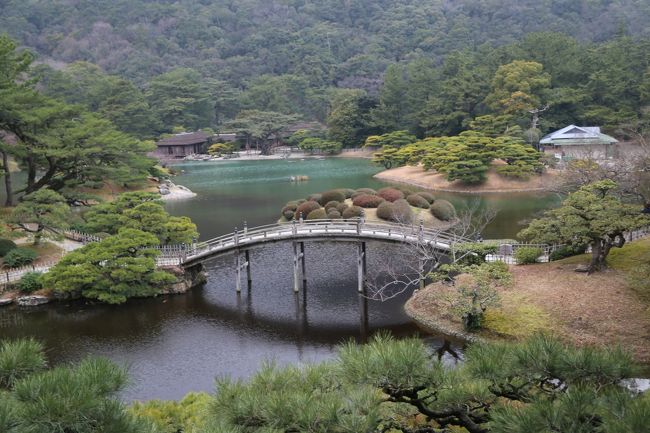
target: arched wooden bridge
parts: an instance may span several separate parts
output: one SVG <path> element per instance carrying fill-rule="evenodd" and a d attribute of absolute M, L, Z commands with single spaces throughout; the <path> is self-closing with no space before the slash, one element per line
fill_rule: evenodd
<path fill-rule="evenodd" d="M 454 243 L 467 242 L 471 240 L 451 235 L 441 230 L 426 228 L 422 225 L 405 225 L 393 223 L 369 223 L 360 218 L 354 220 L 324 220 L 294 221 L 289 224 L 273 224 L 252 228 L 236 229 L 233 233 L 202 242 L 182 250 L 162 249 L 162 253 L 158 260 L 159 265 L 179 265 L 190 267 L 201 263 L 209 259 L 227 254 L 234 254 L 236 263 L 237 274 L 236 279 L 238 292 L 240 289 L 241 270 L 246 270 L 249 282 L 251 281 L 249 249 L 264 244 L 281 241 L 292 241 L 294 250 L 294 290 L 298 291 L 301 272 L 303 283 L 305 279 L 304 241 L 338 241 L 357 242 L 358 248 L 359 289 L 362 292 L 366 273 L 366 241 L 379 241 L 409 244 L 427 245 L 431 248 L 443 252 L 449 252 Z"/>

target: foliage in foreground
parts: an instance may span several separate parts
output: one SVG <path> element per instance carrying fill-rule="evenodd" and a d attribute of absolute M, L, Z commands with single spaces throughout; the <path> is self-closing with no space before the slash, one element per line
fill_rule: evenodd
<path fill-rule="evenodd" d="M 130 297 L 155 296 L 165 287 L 177 280 L 173 275 L 156 269 L 156 258 L 160 252 L 152 248 L 160 243 L 154 235 L 139 230 L 126 228 L 115 235 L 98 242 L 92 243 L 69 253 L 43 277 L 43 285 L 61 294 L 79 294 L 84 297 L 114 304 L 123 303 Z"/>
<path fill-rule="evenodd" d="M 127 412 L 118 397 L 118 393 L 126 386 L 127 376 L 125 370 L 104 359 L 87 359 L 76 365 L 48 368 L 43 346 L 32 340 L 20 340 L 16 341 L 0 341 L 0 432 L 8 433 L 152 433 L 156 431 L 148 421 L 136 418 Z"/>
<path fill-rule="evenodd" d="M 451 368 L 431 356 L 422 342 L 416 339 L 397 340 L 381 335 L 363 347 L 350 343 L 342 347 L 336 361 L 303 368 L 266 366 L 248 382 L 228 379 L 218 380 L 215 399 L 209 410 L 208 421 L 211 433 L 299 432 L 399 432 L 444 433 L 463 427 L 470 433 L 552 431 L 578 433 L 616 433 L 645 431 L 646 418 L 650 413 L 650 401 L 632 394 L 620 386 L 619 381 L 635 373 L 629 355 L 617 349 L 576 348 L 563 345 L 553 338 L 539 335 L 524 343 L 479 345 L 472 346 L 463 365 Z"/>

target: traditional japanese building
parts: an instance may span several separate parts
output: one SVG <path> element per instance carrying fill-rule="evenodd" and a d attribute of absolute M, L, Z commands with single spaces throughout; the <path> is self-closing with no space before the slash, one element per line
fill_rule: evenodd
<path fill-rule="evenodd" d="M 155 156 L 162 159 L 179 158 L 183 158 L 188 155 L 205 153 L 210 142 L 210 138 L 205 133 L 198 131 L 199 132 L 184 133 L 176 134 L 156 142 L 157 148 L 155 152 Z"/>
<path fill-rule="evenodd" d="M 542 137 L 540 143 L 546 152 L 553 153 L 559 157 L 570 157 L 581 158 L 590 157 L 601 159 L 616 157 L 618 152 L 617 144 L 618 140 L 608 135 L 601 133 L 600 127 L 580 127 L 573 124 Z"/>

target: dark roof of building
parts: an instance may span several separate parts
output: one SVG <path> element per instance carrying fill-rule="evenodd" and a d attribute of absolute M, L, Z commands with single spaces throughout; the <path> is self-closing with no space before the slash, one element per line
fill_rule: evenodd
<path fill-rule="evenodd" d="M 157 146 L 189 145 L 205 143 L 208 139 L 208 137 L 204 132 L 198 131 L 199 132 L 186 133 L 182 133 L 171 136 L 161 140 L 157 142 Z"/>

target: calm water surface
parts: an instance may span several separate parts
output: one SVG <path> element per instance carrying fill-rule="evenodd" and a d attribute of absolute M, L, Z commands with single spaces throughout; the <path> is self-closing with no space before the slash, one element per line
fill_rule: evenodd
<path fill-rule="evenodd" d="M 308 281 L 306 291 L 296 297 L 292 291 L 291 251 L 289 245 L 277 244 L 253 250 L 251 254 L 253 286 L 238 296 L 235 292 L 233 257 L 224 257 L 207 262 L 208 284 L 185 295 L 131 301 L 121 306 L 96 305 L 83 302 L 56 304 L 34 309 L 7 308 L 0 310 L 0 337 L 34 336 L 44 341 L 53 363 L 74 361 L 89 355 L 107 356 L 129 368 L 132 384 L 123 396 L 126 400 L 159 398 L 178 399 L 190 391 L 212 391 L 214 377 L 227 374 L 238 377 L 248 377 L 266 360 L 274 360 L 279 364 L 317 361 L 333 357 L 337 344 L 351 338 L 361 341 L 378 329 L 388 329 L 398 335 L 413 335 L 417 331 L 404 314 L 402 306 L 410 291 L 386 303 L 367 301 L 367 321 L 361 320 L 364 305 L 356 293 L 355 251 L 353 244 L 309 243 L 306 249 Z M 336 187 L 380 187 L 384 185 L 370 177 L 379 170 L 366 160 L 333 158 L 328 160 L 183 163 L 176 167 L 184 172 L 174 180 L 198 193 L 196 198 L 166 204 L 170 213 L 189 216 L 197 223 L 203 240 L 230 232 L 246 220 L 250 227 L 275 222 L 285 201 Z M 554 202 L 553 197 L 530 195 L 479 198 L 470 196 L 439 195 L 461 206 L 478 199 L 481 206 L 498 206 L 502 211 L 483 236 L 511 237 L 520 229 L 519 222 Z M 398 248 L 370 242 L 368 252 L 369 273 L 380 268 L 386 262 L 405 253 Z M 290 175 L 309 175 L 310 181 L 296 184 L 287 181 Z M 434 348 L 443 345 L 444 338 L 430 337 L 426 339 Z M 445 359 L 454 363 L 455 357 L 447 353 Z"/>

